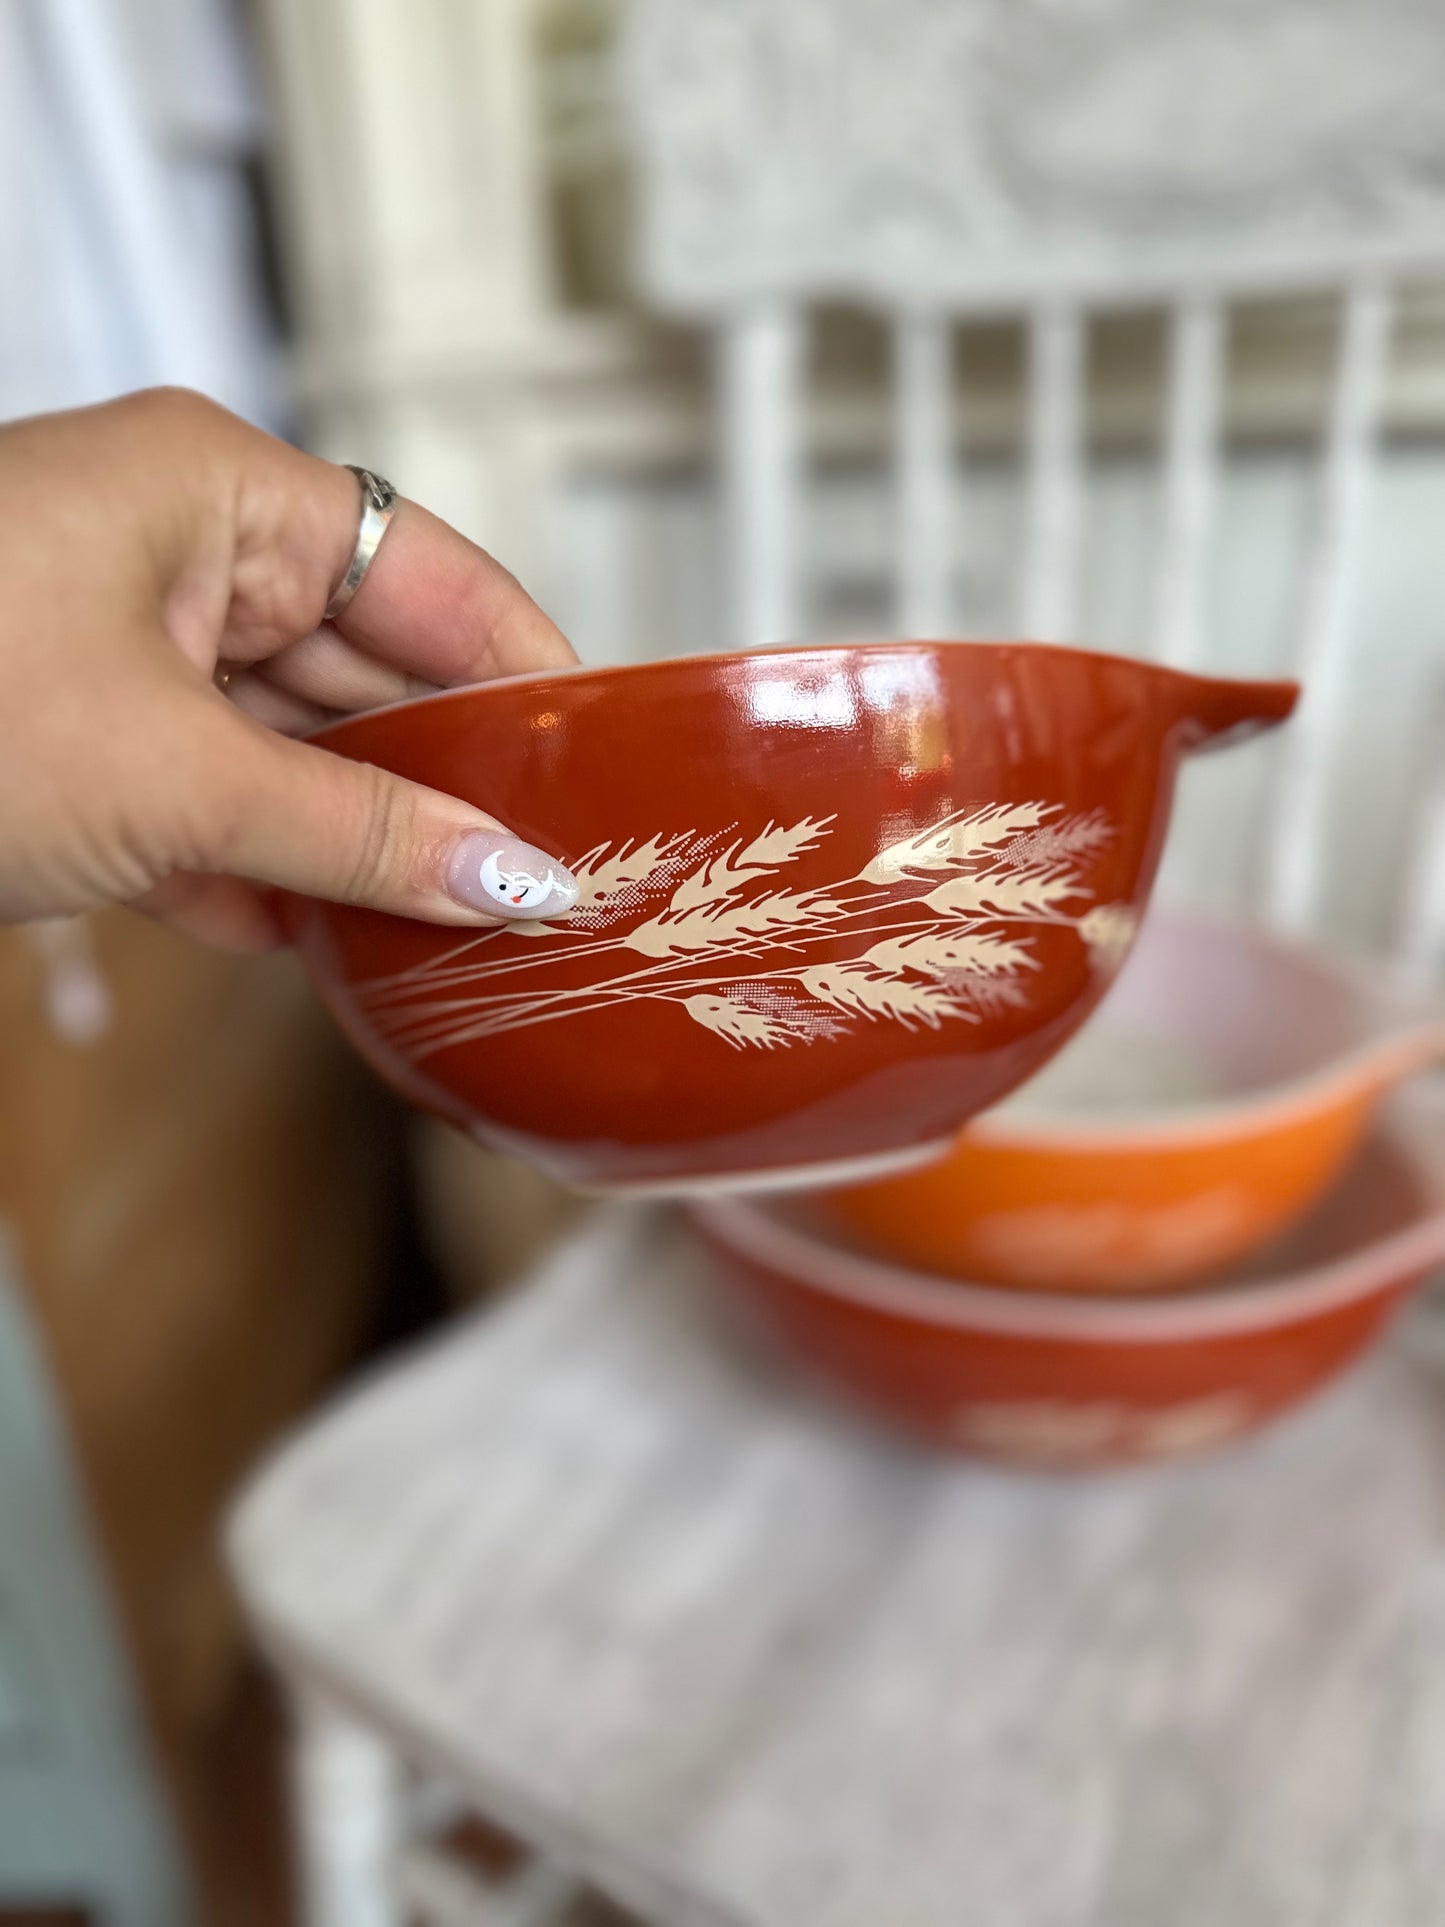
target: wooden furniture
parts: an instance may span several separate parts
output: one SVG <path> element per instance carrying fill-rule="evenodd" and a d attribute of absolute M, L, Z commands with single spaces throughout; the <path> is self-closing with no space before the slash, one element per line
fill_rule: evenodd
<path fill-rule="evenodd" d="M 915 1451 L 807 1392 L 727 1316 L 683 1227 L 664 1215 L 616 1207 L 545 1261 L 525 1293 L 387 1370 L 294 1442 L 247 1497 L 232 1528 L 231 1549 L 257 1628 L 307 1712 L 299 1761 L 309 1800 L 310 1927 L 563 1920 L 566 1874 L 670 1927 L 1215 1927 L 1416 1926 L 1434 1918 L 1445 1827 L 1441 1452 L 1445 1373 L 1439 1311 L 1426 1305 L 1390 1347 L 1324 1401 L 1253 1445 L 1197 1463 L 1091 1480 L 1005 1474 Z M 443 1871 L 407 1822 L 408 1785 L 420 1772 L 505 1825 L 543 1857 L 500 1894 Z"/>
<path fill-rule="evenodd" d="M 0 1680 L 0 1911 L 36 1897 L 43 1869 L 50 1899 L 91 1902 L 99 1926 L 188 1927 L 198 1916 L 178 1890 L 221 1892 L 237 1883 L 236 1817 L 220 1810 L 227 1741 L 247 1660 L 243 1631 L 214 1546 L 217 1517 L 251 1460 L 333 1382 L 359 1345 L 385 1264 L 397 1158 L 390 1109 L 316 1008 L 293 959 L 225 958 L 131 914 L 0 932 L 0 1240 L 7 1255 L 0 1297 Z"/>

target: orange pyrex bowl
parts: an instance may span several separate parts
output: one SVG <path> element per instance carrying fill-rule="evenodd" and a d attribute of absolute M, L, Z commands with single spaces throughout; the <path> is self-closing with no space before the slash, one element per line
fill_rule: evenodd
<path fill-rule="evenodd" d="M 820 1207 L 832 1223 L 883 1255 L 930 1272 L 1029 1289 L 1109 1292 L 1171 1290 L 1225 1268 L 1268 1242 L 1320 1197 L 1350 1158 L 1389 1087 L 1445 1052 L 1445 1012 L 1386 975 L 1239 924 L 1157 909 L 1091 1025 L 1016 1100 L 972 1121 L 943 1160 L 899 1176 L 829 1194 Z"/>
<path fill-rule="evenodd" d="M 1429 1104 L 1392 1105 L 1390 1121 L 1378 1123 L 1346 1178 L 1285 1243 L 1226 1282 L 1171 1297 L 1047 1296 L 929 1277 L 830 1242 L 797 1211 L 749 1200 L 712 1200 L 693 1206 L 694 1223 L 717 1257 L 722 1275 L 799 1361 L 882 1417 L 933 1442 L 1008 1461 L 1070 1469 L 1176 1456 L 1222 1443 L 1255 1429 L 1315 1393 L 1367 1348 L 1412 1286 L 1445 1261 L 1445 1107 L 1436 1095 Z"/>
<path fill-rule="evenodd" d="M 671 1190 L 868 1175 L 944 1150 L 961 1123 L 1033 1073 L 1086 1018 L 1111 980 L 1151 889 L 1181 755 L 1282 719 L 1296 698 L 1293 684 L 1219 681 L 1084 651 L 1022 644 L 905 643 L 803 648 L 517 678 L 419 699 L 328 725 L 318 743 L 470 800 L 575 871 L 583 894 L 568 919 L 480 932 L 435 928 L 357 908 L 292 902 L 292 931 L 321 991 L 358 1047 L 407 1096 L 574 1185 Z"/>

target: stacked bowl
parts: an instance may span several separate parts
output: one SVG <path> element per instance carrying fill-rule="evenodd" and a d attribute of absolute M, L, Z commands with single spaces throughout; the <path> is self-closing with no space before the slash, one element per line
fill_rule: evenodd
<path fill-rule="evenodd" d="M 1390 980 L 1243 927 L 1156 911 L 1095 1020 L 1030 1086 L 966 1128 L 947 1157 L 908 1174 L 812 1197 L 785 1210 L 737 1200 L 699 1207 L 696 1221 L 729 1276 L 791 1349 L 876 1410 L 931 1439 L 995 1457 L 1057 1467 L 1176 1456 L 1244 1434 L 1318 1390 L 1365 1349 L 1415 1282 L 1445 1259 L 1445 1103 L 1424 1088 L 1384 1101 L 1404 1079 L 1445 1055 L 1442 1015 Z"/>
<path fill-rule="evenodd" d="M 1317 958 L 1200 923 L 1153 923 L 1136 950 L 1183 755 L 1281 722 L 1295 702 L 1295 686 L 1202 677 L 1088 651 L 1024 644 L 901 642 L 801 648 L 523 677 L 437 694 L 327 725 L 318 742 L 473 802 L 576 876 L 579 901 L 565 920 L 457 931 L 350 907 L 291 900 L 289 925 L 320 989 L 360 1052 L 411 1101 L 580 1189 L 688 1197 L 728 1273 L 802 1357 L 898 1421 L 966 1448 L 1071 1465 L 1181 1450 L 1243 1430 L 1304 1395 L 1362 1346 L 1409 1283 L 1445 1252 L 1439 1137 L 1386 1130 L 1362 1147 L 1384 1092 L 1440 1049 L 1440 1025 Z M 1082 1031 L 1084 1112 L 1067 1088 L 1081 1060 L 1059 1060 L 1052 1116 L 1038 1076 L 1113 989 L 1101 1028 Z M 960 1128 L 1025 1084 L 1030 1108 Z M 757 1201 L 776 1190 L 810 1193 L 793 1206 Z M 1276 1241 L 1315 1208 L 1293 1246 Z"/>

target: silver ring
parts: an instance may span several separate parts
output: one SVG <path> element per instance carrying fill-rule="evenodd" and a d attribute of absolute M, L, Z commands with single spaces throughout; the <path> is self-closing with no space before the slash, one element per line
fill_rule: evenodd
<path fill-rule="evenodd" d="M 346 575 L 326 606 L 325 619 L 333 619 L 346 608 L 364 579 L 394 513 L 398 497 L 393 485 L 371 470 L 351 464 L 345 464 L 361 487 L 361 516 L 356 544 Z"/>

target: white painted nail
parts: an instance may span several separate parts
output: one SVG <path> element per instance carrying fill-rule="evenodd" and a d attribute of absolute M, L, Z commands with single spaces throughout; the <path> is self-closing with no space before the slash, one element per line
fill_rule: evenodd
<path fill-rule="evenodd" d="M 469 907 L 493 915 L 522 920 L 534 920 L 564 915 L 575 906 L 579 893 L 578 883 L 566 867 L 540 850 L 505 831 L 472 831 L 459 842 L 449 867 L 446 886 L 453 897 Z"/>

